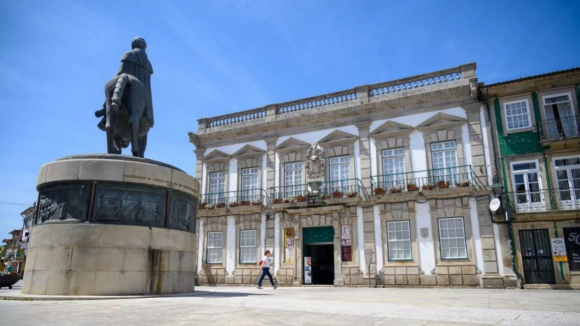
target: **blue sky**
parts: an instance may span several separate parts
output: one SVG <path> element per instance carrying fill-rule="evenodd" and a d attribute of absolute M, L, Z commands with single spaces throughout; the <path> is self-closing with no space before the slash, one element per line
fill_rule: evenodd
<path fill-rule="evenodd" d="M 144 37 L 149 45 L 147 51 L 155 72 L 151 80 L 156 123 L 150 133 L 146 157 L 166 162 L 194 175 L 195 157 L 186 132 L 197 131 L 197 118 L 228 113 L 428 72 L 477 61 L 478 80 L 489 83 L 580 66 L 580 1 L 305 1 L 107 1 L 18 1 L 0 2 L 0 111 L 2 115 L 0 133 L 0 240 L 12 229 L 22 227 L 19 213 L 27 207 L 4 203 L 31 204 L 37 199 L 36 176 L 41 165 L 67 155 L 106 152 L 105 134 L 97 128 L 93 113 L 104 101 L 104 83 L 116 74 L 122 54 L 130 49 L 130 41 L 137 35 Z"/>

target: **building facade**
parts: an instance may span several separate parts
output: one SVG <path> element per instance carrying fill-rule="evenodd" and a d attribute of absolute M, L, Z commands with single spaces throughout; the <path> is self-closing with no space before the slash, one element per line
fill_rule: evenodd
<path fill-rule="evenodd" d="M 513 263 L 523 283 L 527 285 L 538 284 L 580 284 L 580 221 L 578 213 L 580 201 L 580 143 L 579 120 L 580 68 L 572 69 L 488 85 L 481 89 L 492 116 L 496 157 L 505 193 L 502 198 L 503 208 L 507 213 L 507 222 L 504 218 L 502 223 L 509 223 L 509 234 L 513 247 Z"/>
<path fill-rule="evenodd" d="M 313 284 L 395 286 L 476 286 L 501 288 L 515 286 L 515 276 L 505 264 L 510 262 L 509 247 L 500 227 L 493 223 L 489 208 L 494 162 L 493 152 L 489 148 L 490 119 L 481 96 L 481 87 L 476 76 L 476 67 L 474 63 L 435 72 L 313 97 L 217 117 L 198 119 L 198 133 L 190 133 L 190 140 L 196 147 L 196 177 L 200 181 L 202 194 L 198 210 L 199 256 L 197 266 L 200 284 L 256 284 L 260 272 L 258 264 L 265 249 L 273 253 L 273 273 L 279 285 L 294 286 Z M 314 189 L 305 167 L 314 160 L 324 160 L 317 197 L 313 199 Z"/>

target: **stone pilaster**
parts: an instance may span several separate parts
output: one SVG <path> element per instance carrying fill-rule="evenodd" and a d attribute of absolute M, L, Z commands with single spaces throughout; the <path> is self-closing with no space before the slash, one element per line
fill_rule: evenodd
<path fill-rule="evenodd" d="M 203 188 L 203 182 L 206 180 L 202 180 L 203 172 L 203 157 L 205 153 L 206 149 L 202 147 L 200 147 L 195 150 L 194 151 L 196 155 L 196 172 L 195 176 L 198 181 L 200 181 L 200 185 L 203 193 L 204 186 Z"/>

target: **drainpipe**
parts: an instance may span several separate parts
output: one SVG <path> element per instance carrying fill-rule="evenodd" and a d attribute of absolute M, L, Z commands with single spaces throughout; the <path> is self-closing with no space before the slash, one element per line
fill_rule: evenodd
<path fill-rule="evenodd" d="M 519 272 L 516 265 L 515 258 L 516 260 L 515 254 L 516 250 L 514 246 L 514 241 L 513 230 L 510 217 L 508 212 L 506 212 L 506 219 L 508 226 L 509 239 L 511 258 L 512 265 L 512 269 L 520 281 L 521 289 L 524 289 L 524 280 L 522 276 Z M 490 108 L 489 101 L 489 91 L 486 85 L 486 91 L 485 100 L 489 126 L 490 126 L 490 132 L 492 140 L 492 145 L 494 156 L 494 163 L 496 174 L 499 178 L 499 173 L 496 156 L 496 149 L 495 134 L 493 124 L 491 120 Z M 505 181 L 505 174 L 504 177 L 504 183 Z M 507 187 L 503 188 L 507 190 Z M 501 153 L 498 154 L 501 156 Z M 502 204 L 503 207 L 503 201 Z"/>

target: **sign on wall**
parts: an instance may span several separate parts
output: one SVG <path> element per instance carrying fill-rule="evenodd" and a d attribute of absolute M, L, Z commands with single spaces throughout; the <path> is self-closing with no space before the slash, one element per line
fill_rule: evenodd
<path fill-rule="evenodd" d="M 557 262 L 566 262 L 567 260 L 566 250 L 565 243 L 563 238 L 552 238 L 551 240 L 552 246 L 552 250 L 553 260 Z"/>
<path fill-rule="evenodd" d="M 311 257 L 305 257 L 304 260 L 304 284 L 312 284 L 312 274 L 311 261 Z"/>
<path fill-rule="evenodd" d="M 567 254 L 568 262 L 570 271 L 580 271 L 580 227 L 571 227 L 569 228 L 563 228 L 564 236 L 564 241 Z"/>
<path fill-rule="evenodd" d="M 294 233 L 294 228 L 285 228 L 284 231 L 285 242 L 284 240 L 285 248 L 285 258 L 284 262 L 287 263 L 294 263 L 295 257 L 295 246 L 296 248 Z"/>

